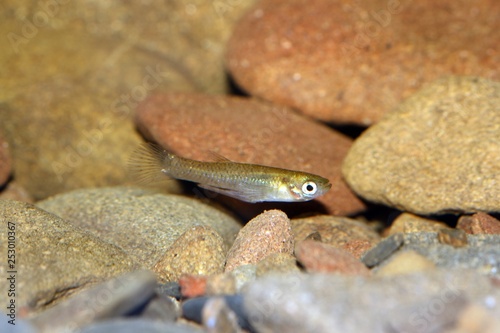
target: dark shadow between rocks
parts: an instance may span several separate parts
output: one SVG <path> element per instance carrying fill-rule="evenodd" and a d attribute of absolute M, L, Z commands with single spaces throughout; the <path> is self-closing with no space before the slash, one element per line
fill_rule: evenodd
<path fill-rule="evenodd" d="M 236 83 L 230 73 L 226 72 L 226 76 L 228 88 L 228 94 L 243 97 L 251 97 Z"/>

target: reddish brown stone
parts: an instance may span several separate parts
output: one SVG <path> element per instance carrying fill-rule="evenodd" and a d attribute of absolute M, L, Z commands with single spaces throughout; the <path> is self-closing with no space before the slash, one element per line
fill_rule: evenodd
<path fill-rule="evenodd" d="M 370 249 L 373 245 L 372 243 L 366 240 L 354 239 L 356 240 L 351 240 L 344 244 L 341 248 L 345 250 L 355 257 L 355 258 L 360 259 L 364 253 Z"/>
<path fill-rule="evenodd" d="M 351 191 L 340 176 L 340 165 L 351 145 L 352 140 L 329 128 L 300 115 L 289 109 L 250 99 L 222 96 L 213 96 L 198 94 L 168 94 L 152 96 L 139 106 L 136 119 L 140 130 L 149 138 L 185 157 L 200 160 L 213 160 L 213 151 L 235 162 L 254 163 L 315 173 L 328 178 L 332 184 L 331 190 L 325 195 L 309 203 L 302 203 L 293 207 L 304 207 L 308 204 L 314 205 L 313 210 L 326 210 L 329 214 L 342 215 L 352 213 L 364 209 L 364 205 Z M 197 195 L 201 197 L 213 197 L 213 193 L 197 189 Z M 245 204 L 239 201 L 224 198 L 225 202 L 236 206 Z M 263 207 L 259 205 L 246 204 L 247 207 Z M 278 207 L 273 203 L 272 208 Z"/>
<path fill-rule="evenodd" d="M 206 290 L 207 278 L 206 276 L 192 275 L 184 275 L 180 277 L 179 282 L 180 287 L 182 296 L 188 298 L 196 297 L 205 295 Z"/>
<path fill-rule="evenodd" d="M 485 213 L 480 212 L 475 214 L 471 216 L 461 216 L 456 227 L 463 230 L 469 234 L 500 234 L 500 221 L 489 215 Z"/>
<path fill-rule="evenodd" d="M 326 244 L 310 240 L 299 242 L 295 250 L 295 253 L 298 260 L 306 269 L 309 272 L 338 273 L 346 275 L 370 275 L 370 270 L 360 261 L 354 257 L 348 252 L 342 249 L 336 248 Z"/>
<path fill-rule="evenodd" d="M 251 94 L 277 103 L 294 107 L 318 119 L 342 123 L 356 123 L 366 125 L 377 121 L 403 99 L 409 96 L 424 84 L 444 75 L 475 75 L 496 79 L 500 79 L 498 41 L 500 37 L 500 2 L 496 0 L 476 1 L 473 6 L 466 0 L 421 1 L 377 0 L 343 1 L 317 0 L 269 0 L 259 2 L 238 24 L 228 45 L 226 60 L 229 69 L 238 84 Z"/>
<path fill-rule="evenodd" d="M 236 267 L 241 265 L 257 263 L 269 255 L 275 253 L 285 253 L 292 254 L 294 241 L 291 229 L 290 221 L 284 213 L 278 210 L 273 210 L 264 212 L 247 223 L 240 231 L 233 245 L 227 255 L 225 271 L 231 271 Z"/>

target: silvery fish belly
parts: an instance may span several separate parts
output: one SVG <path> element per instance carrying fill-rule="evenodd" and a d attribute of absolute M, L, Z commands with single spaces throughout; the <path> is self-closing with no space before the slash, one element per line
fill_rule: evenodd
<path fill-rule="evenodd" d="M 187 159 L 171 153 L 154 144 L 147 144 L 138 149 L 133 156 L 131 161 L 136 173 L 146 180 L 154 178 L 160 172 L 170 177 L 197 183 L 200 187 L 247 202 L 261 202 L 265 201 L 284 202 L 296 202 L 312 200 L 326 193 L 332 187 L 327 178 L 308 173 L 260 165 L 233 162 L 228 160 L 217 162 L 205 162 Z"/>

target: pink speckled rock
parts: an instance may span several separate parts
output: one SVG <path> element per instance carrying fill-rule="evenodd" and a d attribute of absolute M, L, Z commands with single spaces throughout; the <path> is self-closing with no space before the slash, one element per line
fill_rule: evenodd
<path fill-rule="evenodd" d="M 340 165 L 351 145 L 352 140 L 335 131 L 308 118 L 300 115 L 289 109 L 251 99 L 233 97 L 186 93 L 153 95 L 138 106 L 136 118 L 137 125 L 144 135 L 184 157 L 200 160 L 213 160 L 212 151 L 236 162 L 252 163 L 311 172 L 328 178 L 332 184 L 331 191 L 314 201 L 324 212 L 336 215 L 344 215 L 363 210 L 365 205 L 351 192 L 340 176 Z M 309 203 L 302 203 L 298 205 L 288 205 L 288 207 L 303 207 Z M 214 194 L 200 191 L 196 194 L 209 196 Z M 263 208 L 275 208 L 279 206 L 272 205 Z M 252 217 L 264 210 L 259 209 Z M 244 204 L 238 201 L 235 206 Z M 263 206 L 249 205 L 253 208 Z"/>
<path fill-rule="evenodd" d="M 297 244 L 295 251 L 297 259 L 306 269 L 309 272 L 336 273 L 347 275 L 370 275 L 370 270 L 360 261 L 353 256 L 348 252 L 342 249 L 333 247 L 334 246 L 311 240 L 306 240 Z"/>
<path fill-rule="evenodd" d="M 432 0 L 410 1 L 388 0 L 333 1 L 329 0 L 266 0 L 260 2 L 244 16 L 233 32 L 233 36 L 228 45 L 226 63 L 236 82 L 252 95 L 296 108 L 311 116 L 326 121 L 367 125 L 375 122 L 424 84 L 444 75 L 473 75 L 499 79 L 500 50 L 497 45 L 500 38 L 500 2 L 496 0 L 483 0 L 472 3 L 466 0 Z"/>
<path fill-rule="evenodd" d="M 469 234 L 500 234 L 500 221 L 492 216 L 485 213 L 480 212 L 475 214 L 471 216 L 461 216 L 456 227 L 463 230 Z"/>
<path fill-rule="evenodd" d="M 232 271 L 235 267 L 246 264 L 257 263 L 269 255 L 275 253 L 282 253 L 293 254 L 294 241 L 290 221 L 286 215 L 282 211 L 276 210 L 269 210 L 259 215 L 247 223 L 240 231 L 233 245 L 229 251 L 227 257 L 225 271 Z"/>

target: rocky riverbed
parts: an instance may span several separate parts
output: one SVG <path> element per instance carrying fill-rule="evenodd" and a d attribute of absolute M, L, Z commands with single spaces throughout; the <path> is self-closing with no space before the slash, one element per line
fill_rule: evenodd
<path fill-rule="evenodd" d="M 4 37 L 0 58 L 0 331 L 31 333 L 56 332 L 333 332 L 500 333 L 500 53 L 500 2 L 422 1 L 259 0 L 110 2 L 22 1 L 0 4 L 0 32 Z M 215 154 L 234 161 L 305 171 L 327 177 L 333 186 L 328 193 L 310 202 L 250 204 L 205 190 L 192 183 L 167 179 L 148 186 L 136 183 L 127 162 L 135 148 L 146 141 L 155 142 L 183 157 L 212 162 Z"/>

